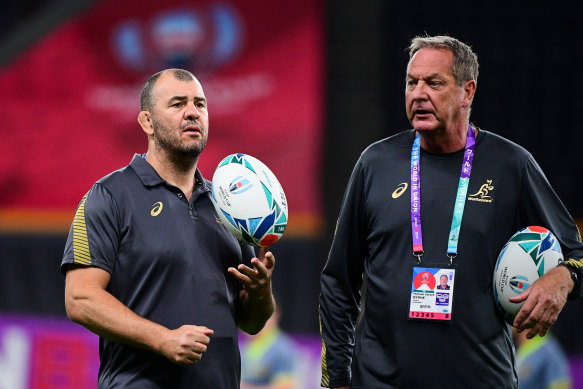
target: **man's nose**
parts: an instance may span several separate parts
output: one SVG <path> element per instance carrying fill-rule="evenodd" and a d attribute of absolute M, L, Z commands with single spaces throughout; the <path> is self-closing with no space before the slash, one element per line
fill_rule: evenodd
<path fill-rule="evenodd" d="M 186 119 L 191 120 L 197 119 L 200 115 L 200 113 L 195 104 L 190 103 L 186 105 L 185 117 Z"/>
<path fill-rule="evenodd" d="M 411 95 L 412 99 L 417 100 L 422 100 L 427 99 L 427 90 L 426 92 L 427 85 L 423 82 L 418 82 L 415 86 L 411 93 Z"/>

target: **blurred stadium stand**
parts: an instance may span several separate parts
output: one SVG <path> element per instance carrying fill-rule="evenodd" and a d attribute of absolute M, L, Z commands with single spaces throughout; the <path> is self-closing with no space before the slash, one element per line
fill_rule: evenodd
<path fill-rule="evenodd" d="M 44 35 L 99 0 L 27 0 L 19 1 L 7 0 L 0 5 L 0 68 Z"/>

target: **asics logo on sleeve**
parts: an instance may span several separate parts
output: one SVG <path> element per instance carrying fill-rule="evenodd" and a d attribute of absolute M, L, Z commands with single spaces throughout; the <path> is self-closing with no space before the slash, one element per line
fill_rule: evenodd
<path fill-rule="evenodd" d="M 161 202 L 157 202 L 153 204 L 153 207 L 150 213 L 154 217 L 159 215 L 162 211 L 163 207 L 163 203 Z"/>
<path fill-rule="evenodd" d="M 395 199 L 399 198 L 407 189 L 408 188 L 408 184 L 404 182 L 400 184 L 399 184 L 397 188 L 392 194 L 392 198 Z"/>

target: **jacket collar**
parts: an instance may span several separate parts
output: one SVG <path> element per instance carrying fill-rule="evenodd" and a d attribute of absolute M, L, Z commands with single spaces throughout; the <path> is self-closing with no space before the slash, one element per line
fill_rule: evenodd
<path fill-rule="evenodd" d="M 142 182 L 144 186 L 150 187 L 162 184 L 168 184 L 143 157 L 143 155 L 135 154 L 130 163 L 130 167 L 134 170 Z M 211 191 L 211 182 L 203 177 L 199 169 L 197 167 L 195 174 L 195 183 L 197 184 L 201 183 L 206 191 Z"/>

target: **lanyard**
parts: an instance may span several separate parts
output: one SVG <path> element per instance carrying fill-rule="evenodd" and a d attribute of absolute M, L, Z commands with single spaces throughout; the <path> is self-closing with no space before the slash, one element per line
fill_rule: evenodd
<path fill-rule="evenodd" d="M 460 229 L 465 205 L 475 148 L 475 134 L 473 129 L 469 125 L 464 156 L 460 176 L 448 242 L 447 255 L 450 259 L 450 266 L 453 262 L 453 260 L 457 255 L 457 251 Z M 412 148 L 411 155 L 411 217 L 413 248 L 413 254 L 418 257 L 419 263 L 424 251 L 423 246 L 421 222 L 421 213 L 420 208 L 421 204 L 420 191 L 420 136 L 417 132 Z"/>

